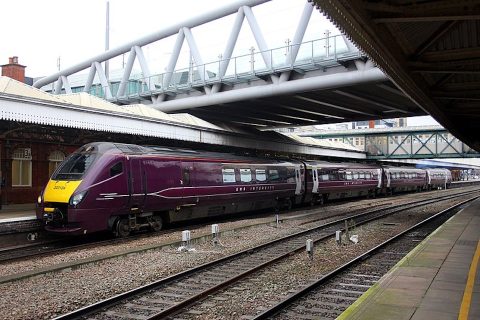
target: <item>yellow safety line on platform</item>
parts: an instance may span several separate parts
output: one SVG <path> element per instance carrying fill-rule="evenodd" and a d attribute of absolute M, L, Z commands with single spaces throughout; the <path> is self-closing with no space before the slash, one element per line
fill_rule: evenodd
<path fill-rule="evenodd" d="M 468 316 L 471 302 L 472 294 L 475 281 L 476 273 L 480 256 L 480 241 L 479 241 L 471 264 L 465 289 L 460 310 L 458 320 L 468 320 Z"/>

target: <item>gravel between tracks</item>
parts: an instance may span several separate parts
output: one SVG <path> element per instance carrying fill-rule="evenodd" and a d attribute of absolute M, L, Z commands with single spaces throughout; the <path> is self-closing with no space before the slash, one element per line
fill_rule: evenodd
<path fill-rule="evenodd" d="M 9 283 L 1 284 L 0 306 L 3 319 L 46 319 L 128 290 L 186 269 L 265 242 L 299 230 L 297 220 L 288 220 L 279 228 L 263 225 L 237 231 L 221 239 L 223 246 L 214 247 L 209 243 L 195 245 L 196 252 L 178 253 L 175 248 L 167 248 L 132 254 L 128 256 L 110 259 L 57 273 L 51 273 Z M 15 273 L 29 268 L 54 264 L 106 253 L 115 250 L 123 250 L 125 246 L 138 246 L 156 241 L 162 242 L 180 238 L 178 234 L 168 234 L 138 240 L 116 246 L 109 246 L 53 256 L 2 265 L 2 274 Z M 351 207 L 362 206 L 361 202 L 338 205 L 321 209 L 323 216 L 333 216 L 340 212 L 351 211 Z M 246 223 L 252 223 L 252 219 L 222 224 L 222 230 L 240 226 Z M 363 201 L 365 206 L 371 206 L 375 203 L 385 201 L 392 202 L 394 198 Z M 276 286 L 265 286 L 265 289 L 278 293 L 280 289 Z M 419 195 L 408 195 L 401 198 L 407 201 L 414 198 L 418 200 Z M 192 230 L 192 235 L 210 229 L 207 227 Z M 292 273 L 292 277 L 282 277 L 285 281 L 296 276 Z M 251 299 L 256 300 L 258 295 L 252 294 Z M 279 273 L 292 272 L 279 270 Z"/>
<path fill-rule="evenodd" d="M 286 298 L 290 293 L 299 289 L 320 278 L 325 274 L 342 265 L 360 254 L 385 241 L 394 235 L 408 228 L 435 213 L 458 202 L 452 200 L 430 205 L 425 209 L 418 209 L 410 210 L 406 213 L 399 213 L 357 228 L 353 233 L 359 236 L 359 243 L 355 244 L 343 242 L 342 246 L 338 246 L 333 238 L 324 243 L 316 246 L 313 260 L 310 260 L 305 252 L 299 253 L 285 260 L 247 278 L 220 293 L 211 296 L 192 308 L 193 312 L 180 315 L 181 319 L 238 319 L 242 317 L 249 318 L 259 313 L 266 308 Z"/>

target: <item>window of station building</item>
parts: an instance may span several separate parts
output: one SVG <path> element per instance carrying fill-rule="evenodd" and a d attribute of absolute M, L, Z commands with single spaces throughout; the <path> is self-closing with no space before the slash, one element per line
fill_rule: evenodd
<path fill-rule="evenodd" d="M 269 181 L 277 182 L 280 181 L 280 177 L 279 173 L 277 169 L 269 169 L 268 172 Z"/>
<path fill-rule="evenodd" d="M 31 148 L 19 148 L 14 150 L 12 158 L 12 186 L 32 186 L 32 165 Z"/>
<path fill-rule="evenodd" d="M 223 182 L 226 183 L 232 183 L 236 181 L 235 176 L 235 172 L 233 168 L 232 169 L 228 168 L 224 168 L 223 170 L 222 168 Z"/>
<path fill-rule="evenodd" d="M 259 181 L 266 181 L 266 170 L 262 169 L 256 169 L 256 180 Z"/>
<path fill-rule="evenodd" d="M 240 169 L 240 176 L 241 182 L 251 182 L 252 180 L 252 178 L 251 169 Z"/>
<path fill-rule="evenodd" d="M 63 152 L 59 151 L 53 151 L 49 156 L 48 158 L 49 162 L 49 176 L 52 176 L 53 173 L 60 163 L 65 159 L 65 155 Z"/>

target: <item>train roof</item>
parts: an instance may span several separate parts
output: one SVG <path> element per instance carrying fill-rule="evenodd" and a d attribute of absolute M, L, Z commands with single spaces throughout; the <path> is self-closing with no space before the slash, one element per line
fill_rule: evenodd
<path fill-rule="evenodd" d="M 167 157 L 192 158 L 192 159 L 215 159 L 216 161 L 235 162 L 242 162 L 240 161 L 268 164 L 293 163 L 294 162 L 287 159 L 270 159 L 251 157 L 232 154 L 215 152 L 199 151 L 188 149 L 164 147 L 165 146 L 143 146 L 131 144 L 104 142 L 95 142 L 86 145 L 80 148 L 79 153 L 90 148 L 94 148 L 99 153 L 119 153 L 129 155 L 159 155 Z"/>

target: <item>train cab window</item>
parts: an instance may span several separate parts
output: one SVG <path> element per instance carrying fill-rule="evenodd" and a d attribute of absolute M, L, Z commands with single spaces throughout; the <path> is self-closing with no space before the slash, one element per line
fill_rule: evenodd
<path fill-rule="evenodd" d="M 115 164 L 110 168 L 110 177 L 112 177 L 122 173 L 123 171 L 123 166 L 122 162 L 119 162 Z"/>
<path fill-rule="evenodd" d="M 262 181 L 260 182 L 266 181 L 266 170 L 262 169 L 256 169 L 256 180 L 258 181 Z"/>
<path fill-rule="evenodd" d="M 251 182 L 252 180 L 252 178 L 251 169 L 240 169 L 240 176 L 241 182 Z"/>
<path fill-rule="evenodd" d="M 223 168 L 225 169 L 222 169 L 223 181 L 225 183 L 233 183 L 236 181 L 235 177 L 235 173 L 234 169 L 227 168 Z"/>
<path fill-rule="evenodd" d="M 92 148 L 87 150 L 83 150 L 80 152 L 71 154 L 65 161 L 60 164 L 58 169 L 51 178 L 57 180 L 80 180 L 89 168 L 96 158 L 96 154 Z"/>
<path fill-rule="evenodd" d="M 274 169 L 269 169 L 268 171 L 268 175 L 269 181 L 276 182 L 278 182 L 280 180 L 280 176 L 278 170 Z"/>

